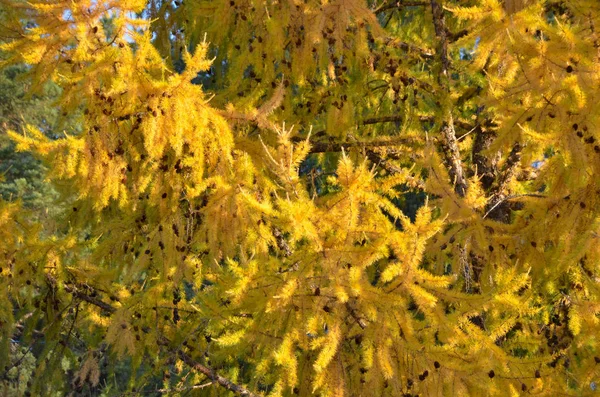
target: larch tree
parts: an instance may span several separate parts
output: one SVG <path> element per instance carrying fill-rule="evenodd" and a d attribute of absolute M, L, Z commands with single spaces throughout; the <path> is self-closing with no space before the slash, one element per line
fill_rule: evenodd
<path fill-rule="evenodd" d="M 81 128 L 48 135 L 31 125 L 9 133 L 19 150 L 32 152 L 43 161 L 67 211 L 39 220 L 17 202 L 0 204 L 0 369 L 4 390 L 14 387 L 25 353 L 35 353 L 35 370 L 26 388 L 31 395 L 173 395 L 326 396 L 582 395 L 595 392 L 600 375 L 600 243 L 600 34 L 600 6 L 596 0 L 334 1 L 176 0 L 0 0 L 1 65 L 25 64 L 32 94 L 51 81 L 62 89 L 54 106 Z M 119 370 L 130 365 L 126 378 Z"/>

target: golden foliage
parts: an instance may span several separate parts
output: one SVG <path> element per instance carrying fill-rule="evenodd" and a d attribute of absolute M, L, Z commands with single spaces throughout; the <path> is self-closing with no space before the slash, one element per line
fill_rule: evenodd
<path fill-rule="evenodd" d="M 87 355 L 75 375 L 75 383 L 98 385 L 102 373 L 96 353 L 131 358 L 137 370 L 148 357 L 176 373 L 186 365 L 198 372 L 194 381 L 181 374 L 180 382 L 192 384 L 215 368 L 229 380 L 272 395 L 320 393 L 325 396 L 422 394 L 427 395 L 558 395 L 587 389 L 597 376 L 600 251 L 598 247 L 600 140 L 598 33 L 600 15 L 595 1 L 448 1 L 441 4 L 378 4 L 356 0 L 252 3 L 246 0 L 203 2 L 2 0 L 3 65 L 27 63 L 33 92 L 50 80 L 62 88 L 57 110 L 77 116 L 83 132 L 50 138 L 33 125 L 9 133 L 19 151 L 31 151 L 44 161 L 68 209 L 51 221 L 28 221 L 18 204 L 0 203 L 0 254 L 11 276 L 0 278 L 1 354 L 7 355 L 9 339 L 28 314 L 67 349 L 81 338 Z M 426 196 L 413 212 L 406 203 L 408 191 Z"/>

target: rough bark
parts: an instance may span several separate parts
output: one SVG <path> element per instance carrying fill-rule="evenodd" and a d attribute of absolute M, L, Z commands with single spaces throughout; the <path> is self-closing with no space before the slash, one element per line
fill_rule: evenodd
<path fill-rule="evenodd" d="M 501 172 L 497 173 L 496 182 L 491 189 L 491 198 L 485 209 L 488 218 L 505 223 L 509 223 L 511 208 L 510 203 L 507 199 L 510 193 L 507 188 L 510 181 L 517 171 L 521 158 L 521 147 L 519 143 L 516 143 L 510 153 L 505 163 Z"/>
<path fill-rule="evenodd" d="M 443 109 L 445 119 L 442 123 L 440 131 L 444 139 L 445 149 L 444 154 L 446 162 L 449 168 L 449 174 L 453 182 L 456 193 L 462 197 L 466 194 L 467 182 L 459 151 L 452 113 L 452 109 Z M 431 6 L 434 26 L 436 35 L 439 40 L 437 55 L 441 63 L 441 72 L 438 81 L 442 85 L 449 96 L 449 89 L 447 81 L 450 68 L 450 60 L 448 54 L 448 42 L 449 38 L 442 7 L 437 1 L 431 0 Z"/>
<path fill-rule="evenodd" d="M 462 163 L 452 117 L 450 116 L 447 121 L 443 123 L 441 130 L 442 136 L 443 136 L 446 149 L 444 152 L 449 169 L 449 174 L 454 185 L 455 190 L 458 195 L 462 197 L 466 194 L 467 186 L 466 177 Z"/>
<path fill-rule="evenodd" d="M 487 150 L 497 135 L 495 132 L 485 130 L 480 126 L 476 126 L 474 132 L 475 136 L 472 151 L 472 156 L 474 168 L 473 173 L 477 175 L 480 179 L 481 185 L 485 192 L 490 190 L 496 179 L 498 172 L 497 164 L 498 160 L 498 155 L 490 156 L 482 154 L 485 150 Z"/>

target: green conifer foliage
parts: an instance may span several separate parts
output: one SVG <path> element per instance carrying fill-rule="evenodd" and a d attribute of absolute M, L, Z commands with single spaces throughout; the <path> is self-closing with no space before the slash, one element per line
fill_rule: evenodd
<path fill-rule="evenodd" d="M 22 66 L 13 66 L 3 70 L 0 76 L 0 172 L 2 179 L 0 186 L 0 194 L 4 200 L 12 200 L 21 199 L 27 207 L 48 211 L 55 206 L 53 202 L 57 197 L 51 186 L 44 181 L 45 171 L 39 162 L 29 153 L 16 153 L 14 144 L 6 135 L 8 130 L 17 130 L 27 123 L 35 125 L 50 137 L 55 137 L 60 126 L 58 112 L 53 103 L 59 95 L 59 87 L 49 84 L 42 95 L 28 98 L 27 93 L 27 81 L 22 79 L 26 69 Z"/>

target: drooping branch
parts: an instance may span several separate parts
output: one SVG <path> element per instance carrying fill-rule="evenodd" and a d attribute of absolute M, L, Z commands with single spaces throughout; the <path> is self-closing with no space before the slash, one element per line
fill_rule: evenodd
<path fill-rule="evenodd" d="M 197 362 L 182 350 L 178 349 L 176 352 L 179 358 L 187 365 L 191 368 L 200 372 L 209 378 L 213 382 L 215 382 L 224 388 L 241 396 L 248 397 L 260 397 L 260 396 L 220 375 L 213 369 Z M 102 309 L 109 313 L 114 313 L 117 309 L 110 304 L 103 301 L 97 297 L 93 297 L 79 290 L 74 286 L 69 284 L 65 284 L 64 289 L 75 297 Z M 168 346 L 172 343 L 165 337 L 161 336 L 157 344 L 164 346 Z"/>

